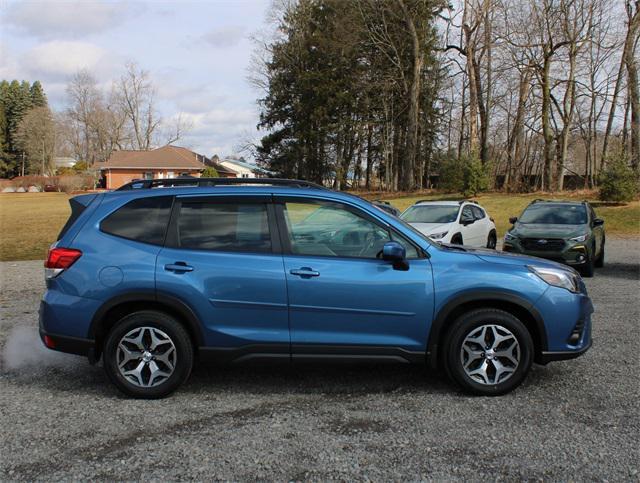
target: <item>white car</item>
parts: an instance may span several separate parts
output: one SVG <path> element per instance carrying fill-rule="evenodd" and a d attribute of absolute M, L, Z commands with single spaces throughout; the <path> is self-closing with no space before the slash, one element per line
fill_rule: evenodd
<path fill-rule="evenodd" d="M 473 201 L 419 201 L 401 214 L 400 218 L 414 227 L 423 234 L 437 242 L 465 245 L 473 247 L 483 247 L 495 249 L 497 240 L 496 228 L 492 218 L 487 213 L 485 209 Z"/>

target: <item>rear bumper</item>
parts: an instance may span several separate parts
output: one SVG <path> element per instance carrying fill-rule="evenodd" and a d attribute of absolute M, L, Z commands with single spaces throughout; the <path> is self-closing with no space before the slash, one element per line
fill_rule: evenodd
<path fill-rule="evenodd" d="M 65 336 L 49 333 L 40 328 L 40 337 L 44 345 L 48 348 L 56 351 L 90 357 L 90 360 L 95 348 L 95 341 L 91 339 L 87 339 Z"/>
<path fill-rule="evenodd" d="M 93 362 L 95 361 L 95 340 L 81 337 L 76 335 L 60 334 L 55 330 L 57 319 L 53 314 L 50 305 L 44 300 L 42 300 L 39 309 L 39 329 L 40 337 L 45 347 L 54 350 L 67 353 L 85 356 Z"/>

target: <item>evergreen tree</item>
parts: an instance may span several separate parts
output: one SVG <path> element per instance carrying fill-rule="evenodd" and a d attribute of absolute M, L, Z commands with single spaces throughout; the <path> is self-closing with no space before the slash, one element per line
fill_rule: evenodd
<path fill-rule="evenodd" d="M 281 36 L 269 46 L 270 61 L 266 63 L 264 75 L 267 80 L 267 95 L 260 100 L 261 116 L 259 127 L 269 130 L 257 150 L 257 161 L 282 176 L 307 179 L 322 183 L 333 178 L 334 187 L 339 189 L 365 172 L 368 182 L 375 162 L 384 167 L 387 188 L 395 188 L 400 178 L 409 186 L 421 185 L 423 178 L 428 177 L 426 158 L 431 156 L 431 146 L 435 141 L 437 114 L 434 105 L 439 71 L 435 54 L 435 34 L 433 23 L 441 0 L 382 0 L 374 2 L 366 0 L 301 0 L 283 14 L 278 29 Z M 420 69 L 416 70 L 414 61 L 415 45 L 408 31 L 408 21 L 419 28 Z M 379 41 L 381 32 L 388 37 L 388 44 Z M 409 117 L 409 112 L 417 116 L 419 128 L 416 133 L 416 120 Z M 400 5 L 408 7 L 404 12 L 397 11 Z M 409 82 L 417 71 L 420 78 Z M 409 162 L 406 153 L 413 153 Z"/>
<path fill-rule="evenodd" d="M 14 80 L 10 82 L 2 80 L 0 84 L 0 177 L 11 177 L 19 174 L 22 161 L 23 152 L 18 140 L 18 130 L 21 122 L 27 114 L 34 108 L 48 108 L 46 96 L 40 82 L 36 80 L 32 85 L 27 81 Z"/>
<path fill-rule="evenodd" d="M 48 104 L 47 99 L 41 84 L 40 81 L 35 81 L 30 88 L 30 94 L 32 105 L 35 107 L 46 107 Z"/>

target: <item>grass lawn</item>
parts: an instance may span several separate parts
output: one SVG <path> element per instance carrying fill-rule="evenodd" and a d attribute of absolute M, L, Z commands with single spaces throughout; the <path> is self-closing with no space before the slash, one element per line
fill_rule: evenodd
<path fill-rule="evenodd" d="M 0 193 L 0 261 L 17 260 L 44 259 L 50 244 L 54 242 L 61 228 L 67 220 L 70 210 L 68 202 L 69 196 L 63 193 Z M 518 216 L 524 207 L 532 200 L 543 196 L 539 194 L 516 195 L 497 193 L 487 193 L 474 198 L 486 208 L 495 221 L 498 229 L 498 236 L 502 236 L 509 226 L 508 221 L 509 216 Z M 640 202 L 636 201 L 625 206 L 615 207 L 595 207 L 596 213 L 605 220 L 606 231 L 609 235 L 640 236 Z M 403 210 L 419 199 L 451 199 L 452 195 L 428 194 L 384 198 Z M 564 193 L 562 198 L 582 199 L 583 195 Z M 381 196 L 366 196 L 374 200 Z M 546 194 L 545 199 L 551 198 Z"/>
<path fill-rule="evenodd" d="M 0 261 L 15 260 L 46 259 L 48 248 L 55 240 L 70 213 L 68 200 L 69 196 L 63 193 L 0 193 Z"/>

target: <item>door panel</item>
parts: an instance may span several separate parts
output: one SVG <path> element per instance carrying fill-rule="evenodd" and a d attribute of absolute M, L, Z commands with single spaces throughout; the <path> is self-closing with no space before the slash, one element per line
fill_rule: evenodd
<path fill-rule="evenodd" d="M 394 270 L 391 264 L 378 260 L 369 260 L 290 256 L 285 256 L 285 269 L 289 295 L 292 353 L 300 352 L 300 345 L 365 346 L 396 347 L 411 351 L 424 351 L 433 310 L 433 292 L 430 262 L 426 259 L 411 260 L 409 272 Z M 317 276 L 303 276 L 290 273 L 303 267 L 315 271 Z"/>
<path fill-rule="evenodd" d="M 156 287 L 160 301 L 164 292 L 170 293 L 188 303 L 202 322 L 206 345 L 221 348 L 236 348 L 249 345 L 269 345 L 277 353 L 289 353 L 289 332 L 286 281 L 273 212 L 269 196 L 261 200 L 236 197 L 178 198 L 174 204 L 166 245 L 158 255 L 156 263 Z"/>
<path fill-rule="evenodd" d="M 286 288 L 281 255 L 213 252 L 164 248 L 157 257 L 156 270 L 156 287 L 161 302 L 163 292 L 169 293 L 188 303 L 202 322 L 207 346 L 234 347 L 253 344 L 281 344 L 288 353 L 289 337 Z M 179 262 L 186 264 L 192 271 L 172 270 L 170 266 Z"/>
<path fill-rule="evenodd" d="M 478 237 L 477 233 L 478 227 L 478 222 L 476 221 L 470 224 L 465 225 L 462 223 L 466 220 L 474 221 L 475 217 L 471 208 L 471 206 L 467 205 L 462 209 L 460 216 L 460 230 L 462 234 L 463 240 L 463 244 L 469 246 L 477 246 Z"/>
<path fill-rule="evenodd" d="M 287 280 L 292 348 L 293 358 L 312 352 L 367 353 L 376 349 L 424 352 L 433 309 L 433 289 L 430 263 L 411 245 L 358 209 L 337 203 L 320 204 L 288 201 L 278 204 L 278 219 L 283 246 L 285 275 Z M 394 270 L 391 264 L 376 257 L 385 243 L 394 239 L 406 246 L 411 268 L 407 271 Z"/>

